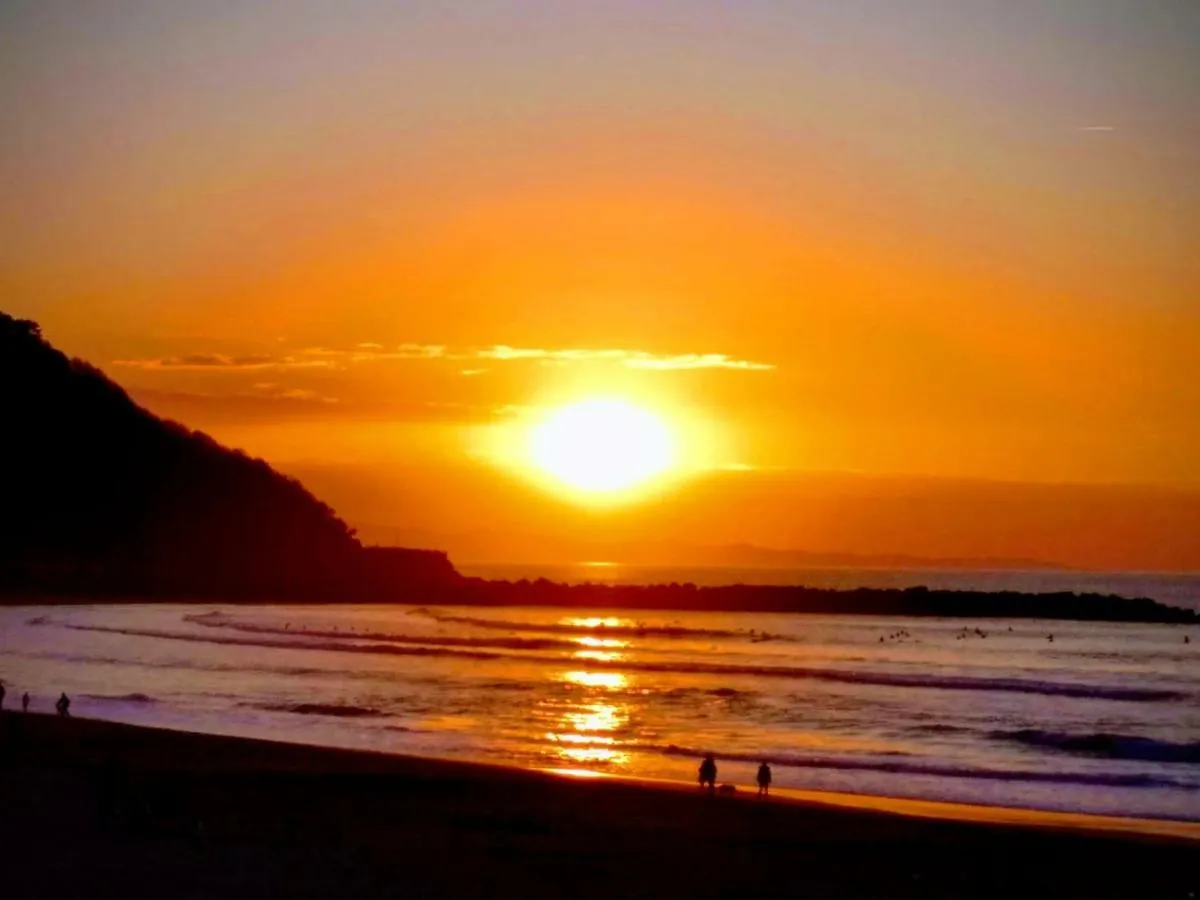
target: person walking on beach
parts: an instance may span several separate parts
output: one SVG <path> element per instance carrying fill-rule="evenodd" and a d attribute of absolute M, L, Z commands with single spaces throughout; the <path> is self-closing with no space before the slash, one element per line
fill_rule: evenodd
<path fill-rule="evenodd" d="M 70 716 L 69 715 L 70 700 L 64 691 L 56 703 L 56 709 L 59 716 L 64 717 Z"/>
<path fill-rule="evenodd" d="M 22 700 L 22 712 L 27 714 L 30 703 L 31 698 L 27 691 L 23 693 Z"/>
<path fill-rule="evenodd" d="M 715 782 L 717 775 L 717 768 L 714 757 L 712 753 L 707 753 L 699 767 L 699 783 L 701 787 L 707 785 L 711 794 L 715 789 Z"/>
<path fill-rule="evenodd" d="M 771 768 L 765 760 L 760 764 L 757 774 L 758 796 L 767 796 L 769 793 L 769 788 L 772 778 Z"/>

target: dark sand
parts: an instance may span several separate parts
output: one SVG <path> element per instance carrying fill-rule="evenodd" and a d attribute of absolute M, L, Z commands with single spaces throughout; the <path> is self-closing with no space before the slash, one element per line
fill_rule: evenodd
<path fill-rule="evenodd" d="M 739 795 L 725 796 L 605 780 L 573 779 L 491 767 L 234 739 L 9 713 L 0 719 L 0 898 L 51 897 L 689 897 L 1096 897 L 1200 898 L 1200 843 L 1182 838 L 932 819 Z"/>

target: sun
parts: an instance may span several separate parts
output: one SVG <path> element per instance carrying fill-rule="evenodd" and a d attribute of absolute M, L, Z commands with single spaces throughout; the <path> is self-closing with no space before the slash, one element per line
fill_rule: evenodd
<path fill-rule="evenodd" d="M 560 407 L 530 429 L 528 449 L 531 461 L 540 470 L 562 485 L 582 493 L 600 497 L 619 493 L 640 486 L 675 466 L 676 453 L 673 435 L 661 418 L 648 410 L 620 399 L 596 398 Z"/>

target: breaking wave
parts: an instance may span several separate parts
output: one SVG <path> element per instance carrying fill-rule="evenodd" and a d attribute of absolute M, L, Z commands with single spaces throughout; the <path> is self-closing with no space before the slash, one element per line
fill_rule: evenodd
<path fill-rule="evenodd" d="M 588 659 L 588 668 L 621 671 L 739 676 L 818 681 L 875 686 L 970 691 L 986 691 L 1133 702 L 1159 702 L 1181 699 L 1184 695 L 1176 691 L 1153 688 L 1137 688 L 1070 682 L 1057 682 L 1029 679 L 926 674 L 908 674 L 808 667 L 760 666 L 684 661 L 621 661 Z M 514 658 L 503 653 L 441 646 L 394 645 L 379 643 L 354 643 L 355 635 L 343 635 L 335 641 L 290 640 L 265 637 L 247 639 L 216 634 L 205 635 L 149 629 L 120 628 L 95 625 L 65 624 L 65 628 L 197 643 L 345 653 L 435 657 L 440 656 L 488 661 Z M 561 665 L 570 658 L 529 655 L 520 657 L 524 661 Z"/>
<path fill-rule="evenodd" d="M 76 630 L 118 634 L 167 640 L 234 646 L 258 647 L 281 649 L 410 656 L 450 656 L 481 660 L 504 659 L 503 654 L 445 648 L 413 646 L 385 646 L 378 644 L 357 644 L 341 642 L 321 643 L 292 640 L 275 640 L 267 639 L 249 640 L 217 635 L 200 635 L 151 629 L 118 628 L 94 625 L 67 624 L 62 627 Z"/>
<path fill-rule="evenodd" d="M 85 699 L 97 701 L 135 703 L 138 704 L 151 704 L 156 702 L 155 698 L 142 693 L 135 692 L 121 695 L 91 694 L 82 694 Z"/>
<path fill-rule="evenodd" d="M 385 714 L 376 708 L 349 705 L 333 704 L 303 703 L 299 704 L 257 705 L 255 708 L 271 711 L 286 712 L 304 715 L 312 715 L 351 718 L 377 717 Z"/>
<path fill-rule="evenodd" d="M 670 625 L 648 625 L 619 618 L 619 624 L 607 624 L 602 617 L 597 624 L 580 624 L 567 622 L 551 623 L 534 623 L 490 618 L 437 613 L 422 607 L 411 613 L 446 623 L 474 626 L 479 628 L 554 634 L 684 638 L 694 637 L 715 638 L 755 638 L 782 639 L 782 637 L 727 629 L 707 629 Z"/>
<path fill-rule="evenodd" d="M 1141 736 L 1104 733 L 1076 734 L 1029 729 L 1011 731 L 992 731 L 989 738 L 1070 753 L 1114 759 L 1173 763 L 1200 763 L 1200 742 L 1171 742 Z"/>
<path fill-rule="evenodd" d="M 210 628 L 222 628 L 244 633 L 311 638 L 350 639 L 374 642 L 471 648 L 475 647 L 525 651 L 554 650 L 578 650 L 580 645 L 574 641 L 551 638 L 489 637 L 450 637 L 438 635 L 424 636 L 393 632 L 342 630 L 336 629 L 292 628 L 233 621 L 219 612 L 184 616 L 184 621 Z"/>

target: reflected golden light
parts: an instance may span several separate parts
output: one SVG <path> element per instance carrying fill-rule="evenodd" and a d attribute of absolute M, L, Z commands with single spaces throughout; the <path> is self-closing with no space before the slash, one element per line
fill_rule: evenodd
<path fill-rule="evenodd" d="M 585 762 L 611 764 L 625 764 L 628 760 L 628 755 L 622 752 L 605 748 L 591 747 L 587 748 L 564 748 L 561 752 L 562 756 L 576 762 Z"/>
<path fill-rule="evenodd" d="M 611 616 L 609 617 L 564 617 L 559 623 L 571 627 L 592 628 L 618 627 L 633 625 L 629 620 Z"/>
<path fill-rule="evenodd" d="M 628 646 L 628 642 L 622 640 L 611 638 L 600 638 L 589 636 L 583 636 L 572 639 L 577 643 L 581 644 L 588 647 L 599 648 L 622 648 Z"/>
<path fill-rule="evenodd" d="M 591 672 L 583 671 L 573 671 L 564 673 L 563 677 L 565 681 L 585 687 L 600 687 L 614 690 L 626 687 L 628 683 L 627 677 L 620 673 Z"/>
<path fill-rule="evenodd" d="M 601 702 L 597 702 L 589 705 L 578 711 L 569 711 L 563 715 L 564 723 L 570 725 L 575 732 L 609 732 L 617 730 L 624 725 L 628 718 L 623 709 L 616 705 Z"/>
<path fill-rule="evenodd" d="M 606 765 L 622 765 L 628 762 L 628 755 L 619 748 L 619 739 L 612 734 L 628 724 L 628 711 L 623 705 L 602 701 L 595 701 L 565 711 L 561 716 L 562 730 L 545 734 L 546 739 L 560 745 L 557 751 L 560 758 L 576 763 L 586 763 Z"/>
<path fill-rule="evenodd" d="M 589 495 L 613 494 L 638 486 L 669 471 L 676 463 L 675 438 L 662 419 L 648 410 L 620 399 L 594 398 L 557 408 L 531 428 L 528 438 L 528 458 L 537 469 L 568 488 Z"/>
<path fill-rule="evenodd" d="M 582 660 L 592 660 L 602 662 L 618 662 L 624 659 L 625 655 L 620 652 L 592 650 L 580 650 L 573 654 L 574 658 Z"/>
<path fill-rule="evenodd" d="M 588 769 L 570 768 L 550 768 L 539 770 L 544 771 L 557 775 L 578 778 L 584 778 L 588 779 L 610 777 L 604 773 Z"/>
<path fill-rule="evenodd" d="M 615 738 L 600 736 L 576 734 L 563 734 L 547 733 L 546 738 L 553 741 L 560 742 L 580 744 L 611 745 L 616 743 Z"/>

